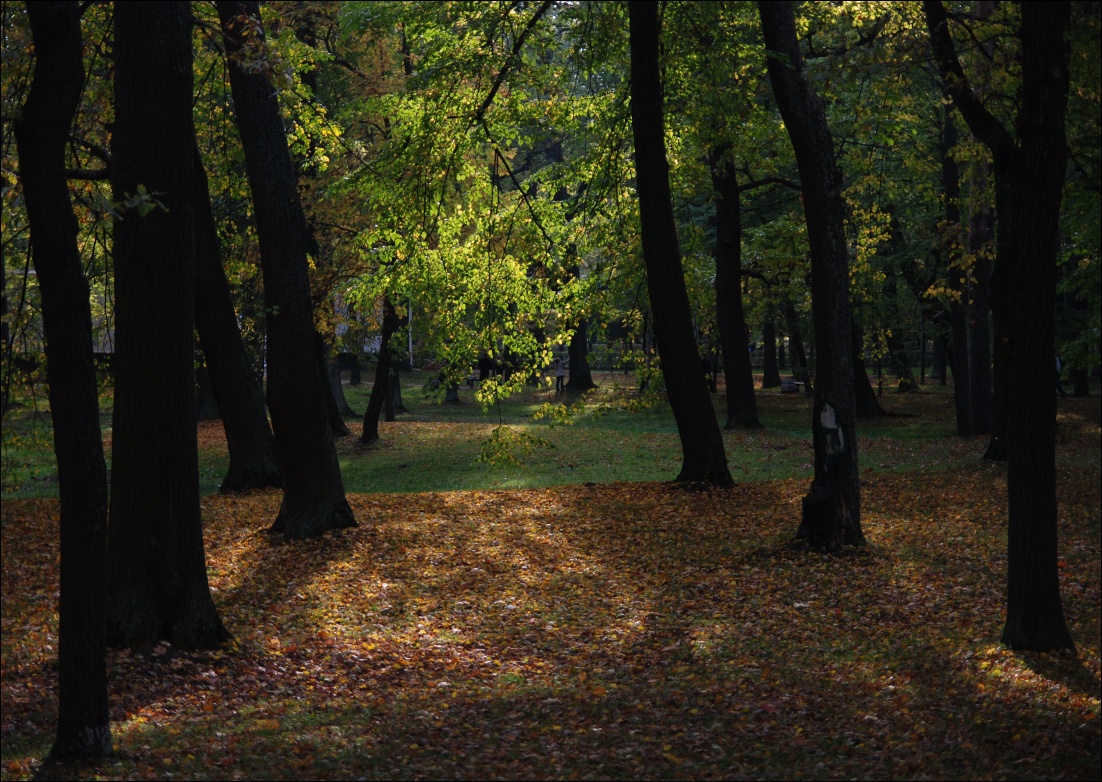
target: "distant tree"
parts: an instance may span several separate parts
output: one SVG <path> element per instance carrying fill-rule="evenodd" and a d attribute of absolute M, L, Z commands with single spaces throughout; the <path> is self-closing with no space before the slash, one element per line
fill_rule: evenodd
<path fill-rule="evenodd" d="M 1005 339 L 1006 361 L 995 383 L 1005 383 L 1006 418 L 1004 424 L 1008 474 L 1008 574 L 1007 613 L 1002 642 L 1016 649 L 1042 651 L 1075 648 L 1062 613 L 1057 562 L 1057 513 L 1055 467 L 1055 398 L 1053 386 L 1055 331 L 1056 268 L 1060 212 L 1067 159 L 1065 124 L 1069 82 L 1068 53 L 1064 35 L 1070 11 L 1068 2 L 1022 2 L 1019 25 L 1021 76 L 1014 136 L 977 98 L 957 56 L 944 5 L 935 1 L 924 3 L 930 37 L 945 91 L 974 133 L 991 151 L 996 189 L 997 226 L 995 271 L 999 310 L 1009 316 L 999 319 L 997 339 Z"/>
<path fill-rule="evenodd" d="M 804 518 L 796 537 L 814 548 L 834 549 L 843 544 L 863 545 L 855 418 L 852 328 L 848 265 L 840 171 L 836 165 L 832 138 L 826 120 L 824 104 L 808 83 L 796 31 L 792 2 L 758 2 L 770 80 L 798 162 L 811 258 L 812 306 L 816 354 L 815 397 L 812 424 L 815 455 L 815 476 L 810 493 L 804 502 Z"/>
<path fill-rule="evenodd" d="M 116 350 L 114 360 L 115 392 L 109 538 L 108 643 L 137 649 L 166 639 L 183 648 L 215 648 L 228 637 L 213 602 L 207 580 L 200 514 L 193 358 L 195 310 L 194 128 L 192 122 L 192 64 L 190 4 L 183 2 L 160 3 L 122 2 L 115 5 L 115 128 L 112 140 L 112 189 L 119 213 L 113 226 L 116 281 Z"/>
<path fill-rule="evenodd" d="M 657 2 L 634 2 L 629 5 L 631 64 L 631 109 L 640 214 L 642 246 L 662 372 L 681 440 L 683 461 L 678 481 L 705 481 L 724 486 L 732 484 L 722 438 L 701 368 L 701 360 L 692 328 L 692 316 L 686 288 L 671 199 L 663 126 L 662 93 L 659 69 L 659 23 Z"/>
<path fill-rule="evenodd" d="M 112 752 L 105 657 L 107 489 L 106 470 L 99 424 L 98 392 L 92 353 L 92 327 L 88 286 L 77 245 L 78 225 L 72 210 L 65 174 L 65 147 L 84 81 L 79 5 L 75 2 L 39 2 L 26 4 L 36 55 L 31 92 L 14 126 L 23 192 L 42 303 L 47 352 L 47 376 L 60 490 L 60 589 L 58 661 L 59 693 L 57 732 L 50 757 L 60 759 L 104 757 Z"/>
<path fill-rule="evenodd" d="M 269 341 L 267 396 L 283 483 L 283 504 L 271 530 L 283 533 L 289 540 L 315 537 L 330 529 L 356 525 L 346 497 L 326 412 L 332 399 L 324 384 L 324 369 L 316 340 L 307 263 L 307 228 L 298 193 L 295 173 L 272 79 L 274 75 L 266 54 L 258 2 L 217 2 L 227 52 L 234 103 L 254 203 L 263 271 Z"/>
<path fill-rule="evenodd" d="M 390 298 L 383 296 L 383 313 L 379 353 L 374 383 L 363 419 L 363 427 L 360 439 L 362 443 L 369 443 L 379 439 L 378 423 L 380 415 L 390 401 L 392 409 L 394 396 L 390 386 L 399 382 L 397 378 L 391 378 L 393 363 L 393 351 L 390 344 L 391 337 L 397 332 L 400 322 Z"/>

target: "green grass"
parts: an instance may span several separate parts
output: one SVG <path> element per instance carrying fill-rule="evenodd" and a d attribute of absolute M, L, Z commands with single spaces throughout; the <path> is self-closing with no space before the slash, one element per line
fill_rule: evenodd
<path fill-rule="evenodd" d="M 461 387 L 459 404 L 444 404 L 423 389 L 428 373 L 403 373 L 403 400 L 409 411 L 393 422 L 380 424 L 381 441 L 365 446 L 358 441 L 361 420 L 347 421 L 354 435 L 336 440 L 345 487 L 349 493 L 538 488 L 589 483 L 660 481 L 674 479 L 680 467 L 680 444 L 673 416 L 664 400 L 641 405 L 632 375 L 609 372 L 594 375 L 600 386 L 566 425 L 532 418 L 543 405 L 572 401 L 549 390 L 530 389 L 487 410 L 475 399 L 473 390 Z M 981 455 L 986 438 L 955 438 L 951 386 L 928 385 L 918 394 L 885 393 L 880 402 L 892 416 L 859 422 L 860 465 L 864 473 L 940 470 L 957 459 Z M 809 428 L 811 399 L 806 394 L 782 395 L 777 389 L 758 390 L 757 399 L 763 430 L 723 432 L 731 472 L 737 483 L 811 476 L 813 460 Z M 48 405 L 43 388 L 37 388 L 33 400 L 28 394 L 4 418 L 2 465 L 3 496 L 10 499 L 58 497 Z M 229 462 L 219 421 L 200 423 L 199 472 L 202 495 L 215 494 Z M 507 449 L 513 460 L 491 465 L 478 460 L 495 428 L 504 423 L 530 446 Z M 363 413 L 371 387 L 368 383 L 344 388 L 351 408 Z M 1063 415 L 1090 415 L 1079 399 L 1060 402 Z M 109 443 L 111 393 L 103 393 L 101 419 Z M 720 424 L 725 418 L 725 396 L 722 391 L 712 396 Z"/>

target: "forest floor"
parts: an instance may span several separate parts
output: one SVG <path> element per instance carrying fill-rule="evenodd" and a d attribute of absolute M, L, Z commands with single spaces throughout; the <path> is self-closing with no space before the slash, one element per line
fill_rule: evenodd
<path fill-rule="evenodd" d="M 1059 402 L 1060 588 L 1078 655 L 1015 654 L 1000 645 L 1006 571 L 1006 473 L 980 461 L 984 442 L 946 437 L 945 406 L 927 394 L 890 397 L 891 407 L 918 416 L 882 425 L 908 428 L 906 434 L 862 443 L 864 549 L 832 557 L 788 550 L 811 473 L 792 478 L 746 477 L 739 464 L 763 464 L 803 445 L 781 428 L 734 436 L 727 448 L 739 486 L 698 492 L 660 482 L 594 482 L 523 489 L 349 494 L 359 527 L 290 545 L 265 533 L 280 504 L 278 491 L 202 498 L 210 585 L 233 642 L 217 652 L 188 653 L 163 645 L 139 653 L 109 652 L 110 698 L 116 756 L 93 768 L 42 768 L 56 719 L 57 500 L 5 498 L 2 513 L 3 617 L 0 773 L 4 779 L 513 779 L 517 778 L 764 779 L 1099 779 L 1100 770 L 1100 533 L 1102 462 L 1099 397 Z M 383 435 L 397 445 L 404 430 L 434 424 L 397 421 Z M 763 397 L 768 427 L 777 405 L 794 403 Z M 217 449 L 217 429 L 204 428 L 205 447 Z M 937 447 L 914 432 L 938 432 Z"/>

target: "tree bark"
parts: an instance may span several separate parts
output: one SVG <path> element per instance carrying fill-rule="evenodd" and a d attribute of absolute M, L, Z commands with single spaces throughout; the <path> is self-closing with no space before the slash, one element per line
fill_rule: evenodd
<path fill-rule="evenodd" d="M 593 380 L 588 360 L 588 341 L 587 334 L 588 320 L 584 317 L 580 317 L 577 323 L 569 345 L 568 381 L 563 389 L 568 393 L 581 394 L 598 386 Z"/>
<path fill-rule="evenodd" d="M 1056 265 L 1060 208 L 1067 157 L 1065 124 L 1068 84 L 1067 50 L 1063 38 L 1069 12 L 1068 2 L 1021 3 L 1021 81 L 1016 140 L 977 99 L 958 60 L 942 3 L 932 0 L 924 3 L 927 23 L 944 90 L 977 136 L 993 154 L 998 223 L 993 309 L 996 315 L 996 351 L 996 386 L 1005 379 L 1006 426 L 1005 431 L 1008 477 L 1008 571 L 1007 612 L 1002 641 L 1015 649 L 1041 651 L 1075 649 L 1062 613 L 1057 562 L 1057 511 L 1055 477 L 1055 396 L 1052 386 Z M 1014 315 L 999 319 L 999 311 Z"/>
<path fill-rule="evenodd" d="M 779 369 L 778 350 L 776 331 L 772 317 L 765 321 L 763 332 L 764 351 L 762 389 L 779 387 L 781 381 Z"/>
<path fill-rule="evenodd" d="M 825 512 L 838 533 L 826 539 L 852 545 L 863 545 L 855 418 L 852 333 L 853 321 L 849 295 L 848 250 L 844 230 L 844 210 L 841 192 L 841 173 L 835 162 L 833 145 L 822 100 L 808 85 L 796 33 L 793 5 L 789 2 L 759 2 L 770 80 L 795 153 L 803 191 L 803 200 L 812 264 L 812 303 L 816 355 L 815 400 L 812 425 L 815 454 L 815 477 L 808 498 L 826 497 L 832 488 L 840 498 Z M 819 548 L 809 515 L 806 511 L 796 538 Z"/>
<path fill-rule="evenodd" d="M 384 297 L 380 348 L 374 383 L 364 416 L 361 442 L 369 443 L 379 439 L 378 425 L 380 416 L 388 400 L 394 400 L 390 389 L 391 377 L 392 355 L 390 339 L 397 332 L 400 323 L 389 297 Z"/>
<path fill-rule="evenodd" d="M 716 272 L 715 285 L 717 323 L 724 362 L 724 372 L 726 388 L 726 422 L 724 428 L 728 430 L 762 428 L 757 411 L 752 369 L 746 336 L 747 330 L 741 290 L 741 217 L 740 190 L 733 165 L 727 160 L 720 162 L 718 155 L 711 163 L 711 177 L 716 196 L 715 216 L 716 220 L 716 244 L 714 250 Z"/>
<path fill-rule="evenodd" d="M 663 126 L 662 98 L 659 69 L 659 23 L 657 2 L 636 2 L 629 4 L 631 67 L 631 107 L 638 194 L 641 218 L 641 237 L 656 338 L 663 376 L 681 440 L 684 460 L 677 481 L 704 481 L 725 486 L 732 484 L 721 434 L 701 368 L 701 361 L 692 327 L 692 317 L 683 273 L 670 192 Z"/>
<path fill-rule="evenodd" d="M 263 396 L 254 378 L 235 314 L 232 296 L 222 263 L 220 246 L 210 201 L 207 177 L 197 145 L 193 144 L 194 167 L 193 204 L 195 216 L 195 263 L 196 269 L 195 320 L 206 363 L 210 384 L 226 434 L 229 456 L 229 466 L 218 491 L 232 493 L 282 484 L 276 457 L 274 437 L 268 421 Z"/>
<path fill-rule="evenodd" d="M 306 256 L 307 229 L 297 190 L 295 174 L 282 123 L 277 97 L 268 74 L 261 69 L 245 69 L 242 59 L 246 33 L 253 42 L 263 35 L 257 2 L 224 1 L 217 4 L 230 62 L 230 80 L 256 213 L 268 317 L 268 373 L 267 396 L 284 488 L 283 504 L 271 530 L 292 539 L 313 538 L 330 529 L 356 525 L 346 497 L 326 412 L 324 376 L 318 361 Z"/>
<path fill-rule="evenodd" d="M 887 414 L 881 406 L 874 390 L 862 357 L 863 349 L 863 332 L 854 324 L 852 328 L 855 412 L 858 419 L 886 416 Z"/>
<path fill-rule="evenodd" d="M 183 2 L 162 3 L 120 2 L 115 7 L 115 128 L 112 138 L 112 190 L 116 203 L 132 202 L 114 222 L 116 309 L 115 395 L 108 556 L 109 562 L 108 643 L 140 649 L 166 639 L 181 648 L 215 648 L 228 637 L 213 602 L 207 580 L 199 500 L 193 357 L 195 313 L 194 129 L 192 123 L 192 63 L 190 6 Z"/>
<path fill-rule="evenodd" d="M 36 58 L 30 93 L 14 129 L 18 151 L 21 180 L 41 298 L 47 350 L 47 373 L 60 491 L 60 589 L 58 663 L 58 722 L 50 758 L 61 760 L 102 758 L 112 752 L 105 657 L 106 577 L 105 563 L 108 502 L 106 468 L 99 425 L 98 390 L 92 353 L 92 328 L 88 286 L 77 245 L 78 224 L 72 210 L 65 174 L 65 147 L 84 81 L 79 5 L 75 2 L 40 2 L 27 5 Z"/>

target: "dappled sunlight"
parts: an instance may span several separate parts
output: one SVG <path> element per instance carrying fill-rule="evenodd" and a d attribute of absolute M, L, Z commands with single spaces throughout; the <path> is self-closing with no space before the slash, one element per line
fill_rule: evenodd
<path fill-rule="evenodd" d="M 210 584 L 234 642 L 214 653 L 180 653 L 164 643 L 147 654 L 110 652 L 113 728 L 124 757 L 100 769 L 100 777 L 196 777 L 220 767 L 247 777 L 527 776 L 540 767 L 550 776 L 758 776 L 784 769 L 786 776 L 952 776 L 1089 775 L 1099 734 L 1099 557 L 1097 471 L 1093 466 L 1065 467 L 1060 472 L 1061 575 L 1066 615 L 1080 650 L 1079 659 L 1015 654 L 998 645 L 1004 607 L 1006 472 L 978 462 L 975 441 L 952 442 L 942 446 L 952 464 L 922 472 L 863 469 L 863 525 L 870 547 L 833 557 L 790 550 L 808 478 L 741 483 L 730 489 L 692 490 L 669 483 L 601 483 L 515 491 L 349 494 L 358 526 L 294 544 L 267 533 L 281 503 L 278 490 L 202 498 Z M 46 747 L 54 717 L 56 542 L 56 501 L 29 501 L 4 503 L 4 737 L 31 735 Z M 800 438 L 740 432 L 731 437 L 749 452 L 773 442 L 800 453 Z M 32 747 L 8 762 L 12 779 L 32 773 L 37 750 Z"/>

